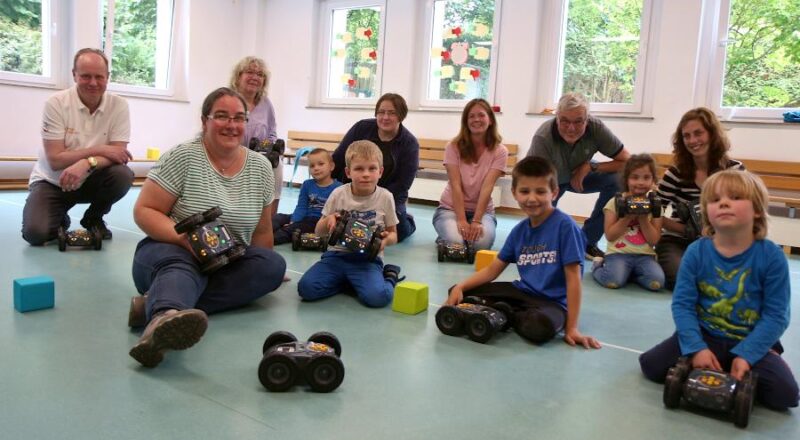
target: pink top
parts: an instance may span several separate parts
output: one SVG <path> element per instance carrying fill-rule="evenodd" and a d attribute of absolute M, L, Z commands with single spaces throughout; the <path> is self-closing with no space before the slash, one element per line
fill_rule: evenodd
<path fill-rule="evenodd" d="M 462 161 L 456 145 L 451 142 L 445 148 L 444 165 L 457 165 L 461 176 L 461 185 L 464 198 L 465 211 L 475 211 L 481 188 L 490 170 L 495 169 L 504 172 L 506 168 L 508 149 L 500 143 L 493 151 L 486 150 L 478 159 L 476 163 L 466 163 Z M 440 199 L 440 206 L 453 210 L 453 202 L 451 182 L 449 181 Z M 494 209 L 491 197 L 486 208 L 486 213 L 493 213 Z"/>

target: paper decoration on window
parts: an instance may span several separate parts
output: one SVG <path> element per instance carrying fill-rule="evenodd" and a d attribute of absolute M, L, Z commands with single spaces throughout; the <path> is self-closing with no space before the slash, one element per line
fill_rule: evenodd
<path fill-rule="evenodd" d="M 360 27 L 356 29 L 355 36 L 358 39 L 366 40 L 370 39 L 373 33 L 373 31 L 369 28 L 362 28 Z"/>
<path fill-rule="evenodd" d="M 353 37 L 351 33 L 350 32 L 346 32 L 342 34 L 342 38 L 341 39 L 343 43 L 348 44 L 352 42 L 353 41 Z"/>
<path fill-rule="evenodd" d="M 344 58 L 346 55 L 346 50 L 342 48 L 338 48 L 340 49 L 333 49 L 331 55 L 335 58 Z"/>
<path fill-rule="evenodd" d="M 431 50 L 431 58 L 440 58 L 443 56 L 443 52 L 446 50 L 442 47 L 432 47 Z"/>
<path fill-rule="evenodd" d="M 474 48 L 474 53 L 473 58 L 476 60 L 485 60 L 489 59 L 490 55 L 490 51 L 488 48 L 482 47 L 476 47 L 478 48 Z"/>
<path fill-rule="evenodd" d="M 445 61 L 446 61 L 450 60 L 451 56 L 450 52 L 446 51 L 442 51 L 444 52 L 441 52 L 441 58 Z"/>
<path fill-rule="evenodd" d="M 462 81 L 452 81 L 449 85 L 449 89 L 454 92 L 457 93 L 462 94 L 466 94 L 467 88 L 466 83 Z"/>
<path fill-rule="evenodd" d="M 441 78 L 445 79 L 448 78 L 452 78 L 454 74 L 455 71 L 453 66 L 448 65 L 446 66 L 442 66 L 441 69 Z"/>
<path fill-rule="evenodd" d="M 363 79 L 369 79 L 371 75 L 371 71 L 369 68 L 365 67 L 361 67 L 357 68 L 357 74 L 358 78 Z"/>
<path fill-rule="evenodd" d="M 474 81 L 478 79 L 480 75 L 480 71 L 477 69 L 471 69 L 469 73 Z"/>
<path fill-rule="evenodd" d="M 352 78 L 353 77 L 349 74 L 343 74 L 341 77 L 341 81 L 343 84 L 347 84 Z"/>
<path fill-rule="evenodd" d="M 484 37 L 488 35 L 489 31 L 489 27 L 486 25 L 482 23 L 474 23 L 471 27 L 471 32 L 474 36 L 479 37 Z"/>
<path fill-rule="evenodd" d="M 468 58 L 468 54 L 469 42 L 455 42 L 451 44 L 451 50 L 450 54 L 454 65 L 458 65 L 465 64 Z"/>
<path fill-rule="evenodd" d="M 460 36 L 462 32 L 462 28 L 460 27 L 454 27 L 451 32 L 457 37 L 459 37 Z"/>
<path fill-rule="evenodd" d="M 365 60 L 369 60 L 370 59 L 374 60 L 377 58 L 377 54 L 374 48 L 363 48 L 360 53 L 360 55 L 361 59 Z"/>
<path fill-rule="evenodd" d="M 467 80 L 472 79 L 471 73 L 470 73 L 472 69 L 467 67 L 464 67 L 460 69 L 459 75 L 459 79 L 463 81 Z"/>
<path fill-rule="evenodd" d="M 442 37 L 444 41 L 445 40 L 455 38 L 455 36 L 452 32 L 452 29 L 450 28 L 445 28 L 442 33 Z"/>

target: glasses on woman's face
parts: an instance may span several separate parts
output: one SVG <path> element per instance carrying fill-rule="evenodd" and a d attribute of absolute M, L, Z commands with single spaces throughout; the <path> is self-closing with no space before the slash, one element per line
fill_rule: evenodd
<path fill-rule="evenodd" d="M 251 70 L 247 70 L 242 73 L 252 76 L 256 76 L 263 79 L 267 76 L 266 75 L 264 72 Z"/>
<path fill-rule="evenodd" d="M 376 116 L 380 116 L 380 117 L 384 116 L 389 117 L 396 117 L 397 115 L 396 111 L 390 110 L 380 110 L 376 112 Z"/>
<path fill-rule="evenodd" d="M 238 125 L 245 124 L 248 120 L 248 119 L 245 113 L 239 113 L 232 115 L 232 116 L 226 113 L 215 113 L 215 114 L 207 116 L 207 118 L 215 121 L 221 124 L 231 123 L 240 124 Z"/>

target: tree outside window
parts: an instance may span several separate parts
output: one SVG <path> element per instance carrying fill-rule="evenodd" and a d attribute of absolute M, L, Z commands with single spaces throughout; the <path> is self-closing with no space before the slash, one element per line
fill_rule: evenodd
<path fill-rule="evenodd" d="M 495 0 L 435 0 L 433 4 L 431 33 L 430 38 L 430 61 L 427 75 L 428 85 L 426 96 L 427 100 L 466 100 L 476 98 L 489 99 L 491 68 L 493 56 L 494 21 L 496 5 Z"/>
<path fill-rule="evenodd" d="M 43 56 L 43 35 L 42 20 L 43 10 L 41 0 L 3 0 L 0 4 L 0 71 L 37 75 L 48 74 L 45 70 Z"/>
<path fill-rule="evenodd" d="M 378 77 L 379 41 L 381 17 L 381 7 L 376 7 L 333 9 L 330 16 L 331 26 L 328 62 L 327 87 L 326 97 L 331 98 L 375 98 L 380 91 Z"/>

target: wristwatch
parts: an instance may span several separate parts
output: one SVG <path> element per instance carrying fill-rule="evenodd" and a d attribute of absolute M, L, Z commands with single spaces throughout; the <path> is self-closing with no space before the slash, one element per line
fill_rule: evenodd
<path fill-rule="evenodd" d="M 589 164 L 591 172 L 597 172 L 599 165 L 597 162 L 590 161 Z"/>
<path fill-rule="evenodd" d="M 97 159 L 92 156 L 88 156 L 87 159 L 89 166 L 88 173 L 95 171 L 98 165 Z"/>

